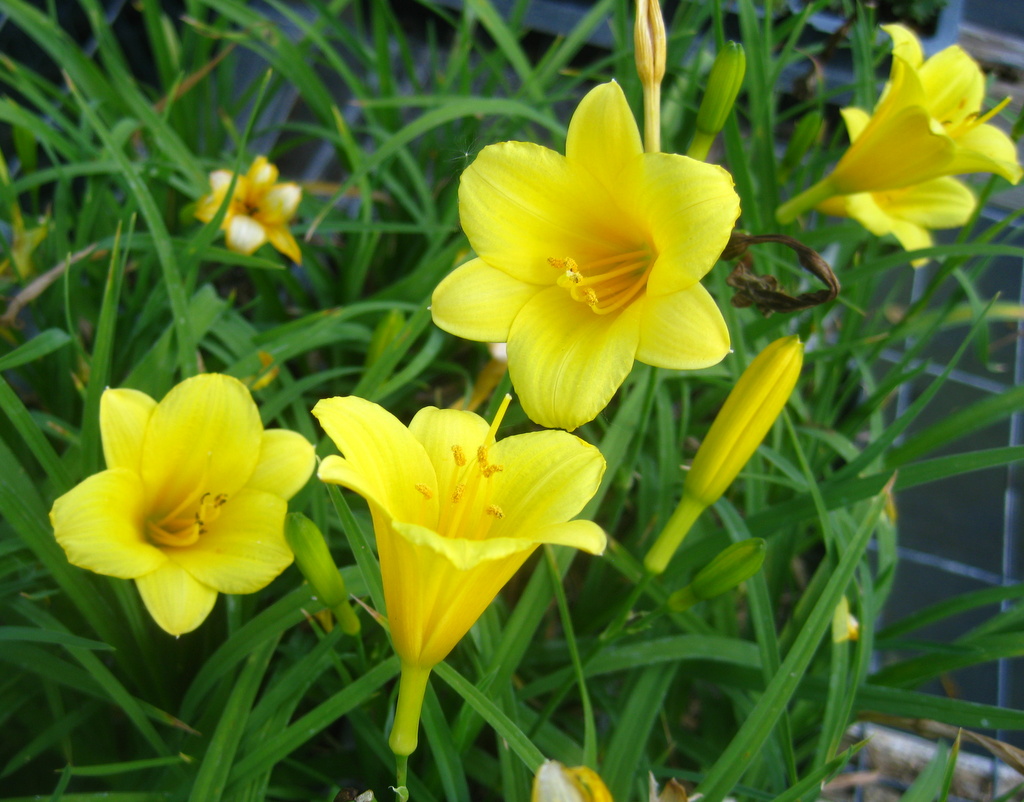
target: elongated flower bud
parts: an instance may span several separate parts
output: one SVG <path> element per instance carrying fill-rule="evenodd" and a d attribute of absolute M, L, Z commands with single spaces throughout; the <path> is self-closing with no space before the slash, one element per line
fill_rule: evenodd
<path fill-rule="evenodd" d="M 634 33 L 635 55 L 637 69 L 644 93 L 644 134 L 645 152 L 660 152 L 660 90 L 665 71 L 667 44 L 663 17 L 658 0 L 637 0 Z"/>
<path fill-rule="evenodd" d="M 291 513 L 286 517 L 285 536 L 295 556 L 296 563 L 305 578 L 313 588 L 318 598 L 333 612 L 344 632 L 354 635 L 360 631 L 360 623 L 349 603 L 344 582 L 330 554 L 321 532 L 313 522 L 300 513 Z"/>
<path fill-rule="evenodd" d="M 747 462 L 764 438 L 784 406 L 794 387 L 802 367 L 803 345 L 795 335 L 776 340 L 767 346 L 748 366 L 729 395 L 698 451 L 684 483 L 683 496 L 677 509 L 645 558 L 645 567 L 652 573 L 661 574 L 693 523 L 703 510 L 717 501 Z"/>
<path fill-rule="evenodd" d="M 731 545 L 718 554 L 710 563 L 701 570 L 690 584 L 670 596 L 667 603 L 670 610 L 683 611 L 700 601 L 713 598 L 731 590 L 760 570 L 765 558 L 766 544 L 762 538 L 751 538 Z"/>
<path fill-rule="evenodd" d="M 823 122 L 823 116 L 817 111 L 811 111 L 801 117 L 795 127 L 780 165 L 780 180 L 786 180 L 794 168 L 803 162 L 804 157 L 819 136 Z"/>
<path fill-rule="evenodd" d="M 686 155 L 701 160 L 706 159 L 713 140 L 723 128 L 741 87 L 745 73 L 745 53 L 741 44 L 729 41 L 718 53 L 710 71 L 706 90 L 698 111 L 695 136 Z"/>

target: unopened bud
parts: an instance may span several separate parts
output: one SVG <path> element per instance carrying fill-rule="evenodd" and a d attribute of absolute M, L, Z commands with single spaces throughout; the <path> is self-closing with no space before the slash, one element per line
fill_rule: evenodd
<path fill-rule="evenodd" d="M 406 321 L 404 315 L 396 309 L 392 309 L 380 321 L 374 330 L 368 346 L 365 361 L 365 366 L 370 367 L 379 359 L 389 345 L 394 341 L 405 325 Z"/>
<path fill-rule="evenodd" d="M 638 74 L 644 87 L 660 84 L 664 77 L 666 61 L 666 35 L 663 18 L 658 0 L 637 0 L 634 34 L 635 55 Z"/>
<path fill-rule="evenodd" d="M 759 571 L 765 559 L 766 543 L 762 538 L 751 538 L 731 545 L 721 552 L 706 566 L 701 570 L 690 584 L 670 596 L 667 603 L 669 609 L 677 612 L 685 610 L 702 600 L 710 599 L 728 592 Z"/>
<path fill-rule="evenodd" d="M 743 82 L 745 71 L 745 55 L 742 45 L 730 41 L 719 51 L 711 68 L 705 93 L 698 111 L 695 134 L 687 155 L 702 160 L 706 158 L 714 139 L 723 128 L 735 102 Z"/>
<path fill-rule="evenodd" d="M 747 367 L 730 393 L 697 452 L 685 481 L 680 505 L 646 556 L 645 567 L 652 573 L 661 574 L 693 523 L 703 510 L 717 501 L 732 482 L 760 444 L 781 412 L 795 385 L 802 366 L 803 345 L 795 335 L 778 339 L 767 346 Z"/>
<path fill-rule="evenodd" d="M 360 623 L 349 603 L 344 582 L 336 566 L 321 532 L 312 521 L 300 513 L 291 513 L 286 517 L 285 537 L 295 556 L 296 563 L 303 575 L 312 587 L 318 599 L 333 612 L 344 632 L 354 635 L 360 631 Z"/>
<path fill-rule="evenodd" d="M 813 144 L 817 141 L 822 127 L 823 119 L 821 113 L 812 110 L 799 119 L 793 131 L 780 164 L 780 179 L 785 180 L 796 166 L 802 163 L 805 155 Z"/>

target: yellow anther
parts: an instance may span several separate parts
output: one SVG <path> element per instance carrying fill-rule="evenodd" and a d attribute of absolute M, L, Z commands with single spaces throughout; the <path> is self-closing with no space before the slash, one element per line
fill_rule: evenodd
<path fill-rule="evenodd" d="M 488 464 L 488 455 L 486 446 L 482 445 L 477 447 L 477 461 L 481 470 L 485 470 Z"/>
<path fill-rule="evenodd" d="M 422 483 L 417 483 L 414 488 L 425 497 L 425 499 L 429 500 L 433 498 L 433 493 L 429 487 Z"/>
<path fill-rule="evenodd" d="M 466 488 L 465 484 L 460 483 L 456 485 L 453 491 L 451 498 L 452 503 L 458 503 L 464 494 Z"/>
<path fill-rule="evenodd" d="M 482 472 L 485 478 L 489 478 L 495 473 L 503 471 L 503 466 L 495 464 L 490 464 L 482 468 Z"/>
<path fill-rule="evenodd" d="M 485 511 L 486 514 L 492 516 L 497 519 L 501 519 L 504 518 L 504 513 L 501 508 L 497 505 L 492 504 L 487 507 Z"/>
<path fill-rule="evenodd" d="M 592 288 L 587 287 L 583 289 L 582 294 L 585 301 L 590 307 L 595 307 L 598 305 L 599 301 L 597 294 Z"/>
<path fill-rule="evenodd" d="M 460 445 L 453 445 L 451 448 L 455 462 L 458 467 L 462 467 L 466 465 L 466 457 Z"/>

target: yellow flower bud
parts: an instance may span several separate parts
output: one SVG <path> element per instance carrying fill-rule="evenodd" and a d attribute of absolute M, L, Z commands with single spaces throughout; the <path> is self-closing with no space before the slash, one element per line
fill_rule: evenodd
<path fill-rule="evenodd" d="M 698 451 L 685 481 L 680 505 L 646 556 L 645 567 L 652 573 L 661 574 L 693 523 L 703 510 L 717 501 L 747 462 L 764 438 L 783 408 L 794 387 L 802 366 L 803 345 L 795 335 L 778 339 L 765 348 L 748 366 L 729 395 Z"/>
<path fill-rule="evenodd" d="M 663 18 L 658 0 L 638 0 L 636 7 L 636 22 L 634 30 L 635 57 L 638 74 L 645 87 L 650 84 L 660 84 L 664 77 L 666 61 L 666 35 Z"/>
<path fill-rule="evenodd" d="M 295 556 L 295 560 L 302 574 L 313 588 L 319 600 L 333 612 L 344 632 L 354 635 L 360 631 L 360 623 L 348 601 L 348 594 L 343 580 L 331 556 L 321 532 L 312 521 L 300 513 L 289 513 L 286 519 L 285 537 Z"/>
<path fill-rule="evenodd" d="M 646 152 L 660 152 L 660 90 L 665 71 L 667 45 L 663 17 L 658 0 L 637 0 L 634 36 L 636 65 L 644 93 L 644 146 Z"/>
<path fill-rule="evenodd" d="M 718 53 L 710 71 L 706 90 L 699 109 L 696 124 L 696 131 L 687 155 L 700 160 L 705 160 L 714 139 L 723 128 L 741 87 L 745 73 L 745 54 L 741 44 L 729 41 Z"/>
<path fill-rule="evenodd" d="M 667 603 L 670 610 L 679 612 L 687 609 L 702 600 L 710 599 L 727 592 L 755 574 L 761 567 L 765 559 L 766 543 L 762 538 L 752 538 L 732 544 L 722 551 L 706 566 L 701 570 L 690 584 L 670 596 Z"/>

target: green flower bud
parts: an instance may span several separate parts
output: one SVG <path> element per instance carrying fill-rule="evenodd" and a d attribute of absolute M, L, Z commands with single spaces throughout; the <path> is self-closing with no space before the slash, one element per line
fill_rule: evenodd
<path fill-rule="evenodd" d="M 366 356 L 365 366 L 370 367 L 378 360 L 386 349 L 402 330 L 406 322 L 405 317 L 400 311 L 392 309 L 377 325 L 371 337 Z"/>
<path fill-rule="evenodd" d="M 716 597 L 734 588 L 760 570 L 766 556 L 766 542 L 760 538 L 751 538 L 731 545 L 721 552 L 706 566 L 701 570 L 690 584 L 670 596 L 668 600 L 668 609 L 679 612 L 687 609 L 699 601 Z"/>
<path fill-rule="evenodd" d="M 331 556 L 322 534 L 316 525 L 302 513 L 289 513 L 286 519 L 285 537 L 294 554 L 298 567 L 315 592 L 318 599 L 333 612 L 344 632 L 354 635 L 360 631 L 360 623 L 349 603 L 344 582 Z"/>
<path fill-rule="evenodd" d="M 741 87 L 745 73 L 745 54 L 741 44 L 729 41 L 718 54 L 710 71 L 706 90 L 698 111 L 695 134 L 687 155 L 696 159 L 705 160 L 715 137 L 723 128 Z"/>
<path fill-rule="evenodd" d="M 788 144 L 780 165 L 780 180 L 785 180 L 796 166 L 802 163 L 804 156 L 810 148 L 818 139 L 823 123 L 822 115 L 816 111 L 811 111 L 804 115 L 797 123 Z"/>

